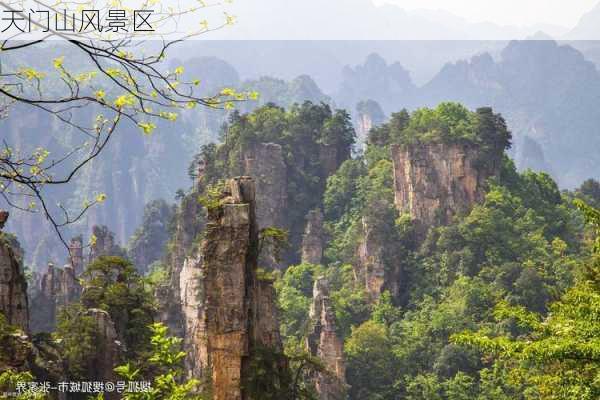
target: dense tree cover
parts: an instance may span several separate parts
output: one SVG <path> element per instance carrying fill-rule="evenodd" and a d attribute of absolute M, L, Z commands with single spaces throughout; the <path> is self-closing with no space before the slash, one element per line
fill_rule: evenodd
<path fill-rule="evenodd" d="M 572 205 L 574 197 L 592 201 L 595 186 L 591 180 L 575 193 L 561 192 L 548 174 L 529 171 L 518 173 L 512 161 L 505 156 L 499 176 L 490 180 L 485 200 L 466 214 L 458 215 L 448 226 L 432 227 L 421 242 L 415 238 L 409 216 L 398 214 L 393 205 L 392 176 L 389 145 L 425 142 L 431 140 L 472 141 L 484 152 L 494 146 L 504 149 L 510 144 L 510 136 L 501 117 L 484 108 L 473 113 L 456 104 L 444 104 L 433 110 L 421 110 L 412 114 L 404 111 L 394 115 L 388 124 L 372 130 L 364 156 L 344 162 L 335 174 L 329 178 L 323 201 L 327 230 L 330 237 L 323 266 L 301 265 L 290 267 L 276 283 L 282 314 L 282 332 L 288 346 L 301 342 L 307 331 L 311 284 L 318 275 L 326 276 L 331 282 L 330 293 L 338 320 L 338 332 L 344 340 L 351 399 L 457 400 L 462 399 L 568 399 L 597 397 L 597 321 L 598 271 L 587 268 L 594 232 L 583 228 L 582 212 Z M 400 270 L 401 290 L 398 296 L 386 291 L 375 303 L 367 297 L 363 281 L 357 280 L 357 249 L 364 237 L 364 223 L 384 249 L 383 261 L 387 272 Z M 555 347 L 563 339 L 563 348 Z"/>
<path fill-rule="evenodd" d="M 87 309 L 79 303 L 75 303 L 62 309 L 58 316 L 56 330 L 53 334 L 55 338 L 60 344 L 60 348 L 66 375 L 70 378 L 75 380 L 79 379 L 84 380 L 91 376 L 90 372 L 93 371 L 96 365 L 96 359 L 97 347 L 100 340 L 98 328 L 92 316 L 86 313 Z"/>
<path fill-rule="evenodd" d="M 87 308 L 99 308 L 108 312 L 115 325 L 118 334 L 125 344 L 125 355 L 127 359 L 137 359 L 141 357 L 150 343 L 151 332 L 149 326 L 153 322 L 155 310 L 154 297 L 133 265 L 128 261 L 118 257 L 102 256 L 90 264 L 82 276 L 84 284 L 84 288 L 81 298 L 82 305 Z"/>
<path fill-rule="evenodd" d="M 377 144 L 394 143 L 405 145 L 418 143 L 441 142 L 466 142 L 480 145 L 487 150 L 504 149 L 510 147 L 511 135 L 503 118 L 498 114 L 494 114 L 490 107 L 478 108 L 474 113 L 459 103 L 445 102 L 440 104 L 435 108 L 420 108 L 409 114 L 405 109 L 392 115 L 390 121 L 374 129 L 370 135 L 371 141 Z"/>
<path fill-rule="evenodd" d="M 200 394 L 200 382 L 193 379 L 184 379 L 183 361 L 185 354 L 181 349 L 182 339 L 168 336 L 168 328 L 160 323 L 155 323 L 149 326 L 151 333 L 151 350 L 145 361 L 146 366 L 153 372 L 149 375 L 143 375 L 140 368 L 131 363 L 124 364 L 114 369 L 124 381 L 138 381 L 142 379 L 152 382 L 150 391 L 142 393 L 124 393 L 123 400 L 200 400 L 209 399 L 208 395 Z"/>
<path fill-rule="evenodd" d="M 389 123 L 372 131 L 364 154 L 349 160 L 354 134 L 345 112 L 332 111 L 329 106 L 306 103 L 287 110 L 269 104 L 247 115 L 234 113 L 223 134 L 223 144 L 205 146 L 190 171 L 194 175 L 201 171 L 198 187 L 205 206 L 210 209 L 212 196 L 222 178 L 241 174 L 241 154 L 255 143 L 274 142 L 282 146 L 288 174 L 289 210 L 288 221 L 292 227 L 292 249 L 297 250 L 306 210 L 322 206 L 328 238 L 323 265 L 297 264 L 274 274 L 286 353 L 301 382 L 282 377 L 280 391 L 309 398 L 312 393 L 309 369 L 319 369 L 319 364 L 304 352 L 314 280 L 321 276 L 327 277 L 339 334 L 344 341 L 350 400 L 425 400 L 592 399 L 598 396 L 598 254 L 600 213 L 583 202 L 594 204 L 598 182 L 588 181 L 577 192 L 561 192 L 548 174 L 529 171 L 518 173 L 512 161 L 505 156 L 499 175 L 489 180 L 485 199 L 466 213 L 457 215 L 447 226 L 431 226 L 424 239 L 416 235 L 409 215 L 400 215 L 394 206 L 390 145 L 436 141 L 466 142 L 483 153 L 508 147 L 511 138 L 501 117 L 486 108 L 473 113 L 459 105 L 446 103 L 433 110 L 396 113 Z M 129 262 L 115 257 L 100 257 L 87 270 L 82 304 L 64 309 L 56 334 L 75 377 L 89 368 L 87 356 L 93 349 L 94 335 L 84 309 L 94 306 L 110 313 L 127 348 L 127 365 L 118 370 L 124 376 L 141 373 L 154 377 L 159 393 L 153 398 L 187 398 L 194 383 L 178 385 L 180 355 L 176 340 L 168 339 L 164 327 L 152 324 L 154 309 L 146 283 Z M 369 295 L 361 275 L 358 248 L 368 237 L 379 249 L 387 280 L 378 299 Z M 318 153 L 322 145 L 334 146 L 342 156 L 338 170 L 326 180 Z M 267 377 L 281 373 L 255 365 L 258 375 L 247 384 L 260 391 Z M 190 211 L 198 218 L 198 192 L 184 197 L 180 215 Z M 265 351 L 263 360 L 282 356 Z M 161 270 L 157 268 L 152 281 L 160 281 Z"/>
<path fill-rule="evenodd" d="M 42 400 L 46 397 L 43 393 L 23 392 L 19 394 L 18 387 L 24 384 L 26 385 L 34 381 L 34 376 L 29 372 L 16 372 L 12 370 L 7 370 L 0 373 L 0 391 L 3 393 L 13 393 L 14 395 L 10 397 L 17 400 Z"/>
<path fill-rule="evenodd" d="M 590 205 L 595 208 L 600 208 L 600 182 L 594 179 L 589 179 L 584 181 L 582 185 L 576 190 L 576 196 L 580 197 Z"/>
<path fill-rule="evenodd" d="M 332 100 L 326 95 L 321 90 L 310 76 L 306 75 L 301 75 L 290 81 L 286 81 L 272 77 L 264 76 L 256 80 L 245 81 L 241 86 L 245 91 L 255 91 L 260 93 L 258 101 L 259 105 L 274 103 L 286 108 L 290 107 L 294 104 L 310 101 L 314 103 L 326 103 L 331 104 Z M 255 103 L 243 103 L 240 108 L 249 111 L 257 107 Z"/>
<path fill-rule="evenodd" d="M 511 363 L 511 373 L 527 387 L 526 396 L 533 398 L 556 399 L 597 399 L 600 395 L 600 340 L 600 250 L 600 236 L 596 236 L 596 245 L 593 253 L 585 265 L 585 273 L 556 301 L 550 304 L 550 312 L 546 315 L 533 312 L 522 306 L 512 306 L 503 302 L 497 305 L 494 312 L 497 321 L 513 320 L 521 329 L 520 333 L 508 332 L 497 332 L 484 328 L 476 332 L 467 332 L 453 336 L 453 342 L 471 345 L 497 357 L 497 364 Z M 577 203 L 597 233 L 600 229 L 600 212 L 582 203 Z"/>
<path fill-rule="evenodd" d="M 351 149 L 356 136 L 348 114 L 341 110 L 334 110 L 326 103 L 316 104 L 305 102 L 293 106 L 286 110 L 273 104 L 268 104 L 248 114 L 233 113 L 222 134 L 222 143 L 218 145 L 211 144 L 204 147 L 190 168 L 191 175 L 195 175 L 200 165 L 202 170 L 201 191 L 221 180 L 234 176 L 243 175 L 243 156 L 255 145 L 261 143 L 275 143 L 282 146 L 287 178 L 288 203 L 286 209 L 292 248 L 298 249 L 306 215 L 308 211 L 320 206 L 320 202 L 331 167 L 328 161 L 332 161 L 334 168 L 350 157 Z M 331 150 L 333 160 L 324 160 L 322 156 L 324 149 Z"/>
<path fill-rule="evenodd" d="M 119 257 L 101 256 L 90 264 L 82 276 L 84 288 L 80 301 L 63 308 L 59 315 L 56 330 L 53 334 L 59 342 L 68 375 L 74 378 L 86 379 L 95 368 L 94 362 L 100 340 L 98 327 L 92 315 L 87 312 L 90 308 L 107 311 L 114 325 L 123 350 L 123 357 L 133 363 L 140 364 L 150 351 L 152 332 L 150 325 L 154 322 L 155 310 L 154 298 L 150 288 L 131 263 Z"/>

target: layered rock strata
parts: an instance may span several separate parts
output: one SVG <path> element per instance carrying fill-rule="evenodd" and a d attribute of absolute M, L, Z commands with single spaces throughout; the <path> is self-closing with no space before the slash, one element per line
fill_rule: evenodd
<path fill-rule="evenodd" d="M 276 371 L 286 369 L 286 362 L 281 356 L 282 349 L 278 326 L 275 293 L 270 280 L 259 277 L 257 268 L 258 250 L 258 229 L 255 208 L 255 183 L 250 177 L 240 177 L 229 181 L 221 197 L 219 206 L 209 210 L 205 236 L 198 255 L 187 259 L 181 271 L 179 281 L 185 335 L 186 365 L 190 377 L 206 380 L 210 376 L 214 400 L 244 400 L 254 398 L 250 390 L 254 378 L 256 363 L 270 363 L 266 368 Z M 260 360 L 257 353 L 267 351 L 273 355 L 271 361 Z M 278 378 L 274 376 L 269 378 L 275 382 Z"/>
<path fill-rule="evenodd" d="M 392 154 L 394 173 L 395 205 L 401 213 L 408 213 L 422 228 L 449 223 L 454 215 L 467 211 L 476 203 L 484 200 L 486 181 L 500 172 L 501 151 L 498 155 L 489 155 L 483 160 L 480 148 L 472 144 L 442 143 L 430 143 L 406 146 L 392 145 Z"/>

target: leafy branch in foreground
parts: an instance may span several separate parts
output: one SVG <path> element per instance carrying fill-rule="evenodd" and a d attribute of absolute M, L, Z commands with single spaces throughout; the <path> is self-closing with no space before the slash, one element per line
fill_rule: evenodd
<path fill-rule="evenodd" d="M 202 400 L 207 399 L 199 393 L 199 381 L 193 379 L 185 380 L 182 364 L 185 353 L 181 351 L 181 339 L 168 336 L 168 328 L 161 323 L 155 323 L 150 326 L 153 335 L 151 339 L 152 353 L 147 362 L 157 373 L 153 376 L 151 388 L 147 393 L 123 393 L 123 400 Z M 116 373 L 128 381 L 148 380 L 141 376 L 141 371 L 129 363 L 115 368 Z"/>
<path fill-rule="evenodd" d="M 80 210 L 68 210 L 60 205 L 54 205 L 48 198 L 47 187 L 68 184 L 85 167 L 105 150 L 111 138 L 118 132 L 117 127 L 124 121 L 137 126 L 143 134 L 149 135 L 156 129 L 159 121 L 176 122 L 180 112 L 199 106 L 230 109 L 234 107 L 234 103 L 255 97 L 254 93 L 241 93 L 229 88 L 213 94 L 202 93 L 200 80 L 195 77 L 187 77 L 183 65 L 170 70 L 163 67 L 169 47 L 192 37 L 234 24 L 235 18 L 224 12 L 224 21 L 210 28 L 207 21 L 201 19 L 198 29 L 166 40 L 161 36 L 155 35 L 160 41 L 142 41 L 128 25 L 129 31 L 109 39 L 91 34 L 79 35 L 67 32 L 81 21 L 75 18 L 65 18 L 66 29 L 58 31 L 49 27 L 40 38 L 31 39 L 24 33 L 0 41 L 0 50 L 3 54 L 0 66 L 0 118 L 11 118 L 12 109 L 23 107 L 26 112 L 39 111 L 49 114 L 60 123 L 65 130 L 80 135 L 66 154 L 54 154 L 42 147 L 28 148 L 18 142 L 10 143 L 5 139 L 0 150 L 0 198 L 9 207 L 32 213 L 42 213 L 51 224 L 64 245 L 68 248 L 61 232 L 62 228 L 80 220 L 89 208 L 99 203 L 98 199 L 83 204 Z M 157 26 L 175 33 L 182 17 L 193 19 L 207 8 L 219 6 L 219 2 L 202 1 L 186 6 L 167 4 L 154 0 L 141 0 L 138 9 L 153 9 Z M 13 0 L 0 3 L 0 8 L 20 18 L 28 19 L 24 0 Z M 48 10 L 68 10 L 74 3 L 61 0 L 52 3 L 36 0 L 36 6 Z M 83 1 L 75 3 L 82 8 L 98 9 L 96 3 Z M 41 27 L 32 21 L 38 36 Z M 111 6 L 125 6 L 118 0 Z M 47 46 L 48 40 L 54 40 L 55 46 Z"/>
<path fill-rule="evenodd" d="M 452 342 L 476 347 L 497 358 L 497 362 L 508 362 L 515 366 L 513 372 L 532 388 L 530 398 L 579 400 L 596 399 L 600 397 L 600 310 L 600 276 L 599 272 L 600 256 L 597 237 L 596 238 L 590 272 L 565 293 L 560 300 L 550 305 L 550 313 L 545 317 L 528 311 L 523 307 L 514 307 L 502 302 L 496 308 L 495 316 L 498 321 L 509 319 L 516 321 L 519 326 L 527 330 L 526 334 L 515 337 L 509 334 L 494 336 L 485 331 L 465 332 L 452 336 Z M 577 207 L 583 212 L 587 222 L 596 229 L 596 235 L 600 226 L 600 212 L 577 199 Z"/>

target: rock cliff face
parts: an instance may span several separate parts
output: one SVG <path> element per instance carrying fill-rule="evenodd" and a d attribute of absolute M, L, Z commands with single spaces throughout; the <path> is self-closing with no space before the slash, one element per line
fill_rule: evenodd
<path fill-rule="evenodd" d="M 393 255 L 393 249 L 387 248 L 388 243 L 378 227 L 370 222 L 367 217 L 363 217 L 361 222 L 361 236 L 356 253 L 357 263 L 355 269 L 355 275 L 357 279 L 364 287 L 371 302 L 376 302 L 384 290 L 388 290 L 394 299 L 399 299 L 401 294 L 403 282 L 403 277 L 402 260 L 397 258 L 397 255 Z"/>
<path fill-rule="evenodd" d="M 27 285 L 22 264 L 22 260 L 0 230 L 0 311 L 10 325 L 17 326 L 26 333 L 29 329 L 29 313 L 27 293 Z M 7 215 L 2 218 L 6 221 Z"/>
<path fill-rule="evenodd" d="M 404 147 L 396 145 L 392 147 L 394 170 L 395 203 L 400 213 L 408 213 L 422 227 L 426 227 L 448 223 L 454 215 L 467 211 L 476 203 L 483 200 L 485 193 L 485 184 L 487 179 L 499 173 L 501 154 L 495 159 L 488 158 L 481 161 L 481 151 L 474 145 L 460 144 L 430 143 Z"/>
<path fill-rule="evenodd" d="M 386 279 L 384 257 L 382 244 L 375 236 L 367 221 L 363 216 L 362 225 L 362 230 L 363 234 L 357 250 L 357 257 L 360 268 L 356 270 L 356 274 L 359 280 L 363 282 L 367 293 L 371 301 L 376 301 L 379 297 L 383 290 Z"/>
<path fill-rule="evenodd" d="M 190 377 L 202 379 L 212 378 L 213 400 L 244 400 L 253 398 L 249 390 L 257 362 L 277 363 L 266 368 L 276 371 L 286 368 L 285 360 L 280 355 L 282 351 L 275 304 L 275 294 L 271 281 L 260 278 L 257 274 L 258 242 L 258 229 L 255 208 L 255 188 L 253 180 L 247 176 L 230 180 L 221 197 L 221 205 L 215 209 L 209 210 L 205 237 L 199 251 L 199 256 L 188 258 L 181 269 L 179 283 L 185 334 L 186 366 Z M 266 349 L 276 356 L 271 361 L 260 360 L 256 353 Z M 271 380 L 278 379 L 274 375 Z"/>
<path fill-rule="evenodd" d="M 367 140 L 369 133 L 372 128 L 381 124 L 385 121 L 385 116 L 379 104 L 375 100 L 360 101 L 356 107 L 355 127 L 359 144 L 364 144 Z"/>
<path fill-rule="evenodd" d="M 249 178 L 238 178 L 229 182 L 229 193 L 224 193 L 223 205 L 218 211 L 210 213 L 207 227 L 206 238 L 202 246 L 206 275 L 205 285 L 207 306 L 208 349 L 211 358 L 214 400 L 238 400 L 247 399 L 251 396 L 243 387 L 254 372 L 249 368 L 256 351 L 260 346 L 281 353 L 281 345 L 277 325 L 272 326 L 275 310 L 274 301 L 274 296 L 270 284 L 260 281 L 257 276 L 258 230 L 255 213 L 255 183 Z M 270 311 L 265 316 L 261 311 Z"/>
<path fill-rule="evenodd" d="M 281 145 L 273 143 L 259 143 L 252 146 L 244 155 L 244 174 L 253 178 L 256 186 L 256 217 L 258 229 L 273 227 L 281 229 L 287 229 L 286 217 L 287 199 L 287 169 L 284 159 Z M 271 268 L 281 268 L 280 262 L 273 256 L 274 252 L 270 248 L 266 248 L 260 261 L 262 265 Z"/>
<path fill-rule="evenodd" d="M 156 200 L 147 204 L 144 208 L 144 212 L 142 224 L 134 233 L 128 243 L 128 256 L 139 272 L 144 274 L 149 271 L 151 264 L 155 262 L 163 259 L 165 246 L 169 239 L 170 232 L 169 225 L 173 217 L 173 211 L 166 201 L 162 200 Z"/>
<path fill-rule="evenodd" d="M 199 265 L 186 259 L 189 257 L 196 258 L 200 255 L 194 255 L 193 249 L 196 241 L 205 224 L 201 205 L 198 201 L 198 193 L 195 189 L 191 194 L 183 198 L 180 206 L 175 216 L 175 230 L 173 234 L 171 250 L 167 261 L 170 266 L 168 283 L 158 288 L 156 295 L 159 305 L 159 317 L 169 328 L 171 334 L 181 337 L 186 337 L 186 326 L 185 322 L 188 316 L 184 316 L 183 310 L 186 304 L 191 304 L 196 302 L 194 295 L 187 300 L 182 300 L 187 298 L 186 289 L 182 282 L 189 282 L 189 268 L 198 269 Z M 181 276 L 186 262 L 188 263 L 188 276 Z"/>
<path fill-rule="evenodd" d="M 204 273 L 202 257 L 198 256 L 187 258 L 180 273 L 180 293 L 181 311 L 183 319 L 184 339 L 183 345 L 186 352 L 185 364 L 185 368 L 189 377 L 198 379 L 207 377 L 206 371 L 209 365 L 207 327 L 206 306 L 204 287 Z"/>
<path fill-rule="evenodd" d="M 344 400 L 347 387 L 345 376 L 345 363 L 343 351 L 343 343 L 336 330 L 336 320 L 329 296 L 328 282 L 324 278 L 320 278 L 315 281 L 313 292 L 313 301 L 310 311 L 310 318 L 312 322 L 312 328 L 307 338 L 306 344 L 308 351 L 322 361 L 326 369 L 326 373 L 318 373 L 314 378 L 315 386 L 320 400 Z"/>
<path fill-rule="evenodd" d="M 284 159 L 281 145 L 273 143 L 259 143 L 252 146 L 244 155 L 244 173 L 254 179 L 256 190 L 256 216 L 259 229 L 270 227 L 286 228 L 285 211 L 287 203 L 287 168 Z"/>
<path fill-rule="evenodd" d="M 95 380 L 105 382 L 109 381 L 113 382 L 118 380 L 114 369 L 121 361 L 121 348 L 118 340 L 118 336 L 113 322 L 110 316 L 106 311 L 98 309 L 90 309 L 85 312 L 94 320 L 97 329 L 96 332 L 97 336 L 96 349 L 93 365 L 95 365 L 94 376 L 90 376 L 90 380 Z"/>
<path fill-rule="evenodd" d="M 47 272 L 42 275 L 39 281 L 39 286 L 34 294 L 32 299 L 31 328 L 34 333 L 41 332 L 50 332 L 54 330 L 58 313 L 61 308 L 78 300 L 81 294 L 81 288 L 73 267 L 68 264 L 61 269 L 55 267 L 51 262 L 48 266 Z"/>
<path fill-rule="evenodd" d="M 301 259 L 302 263 L 315 264 L 321 264 L 323 254 L 324 242 L 323 219 L 323 213 L 318 209 L 309 212 L 306 218 L 306 225 L 302 243 L 302 252 Z"/>

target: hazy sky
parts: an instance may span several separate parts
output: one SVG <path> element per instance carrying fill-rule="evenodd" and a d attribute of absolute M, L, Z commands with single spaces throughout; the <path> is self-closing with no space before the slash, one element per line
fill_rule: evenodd
<path fill-rule="evenodd" d="M 428 39 L 493 40 L 522 39 L 541 31 L 555 38 L 560 38 L 575 27 L 582 16 L 594 8 L 600 0 L 300 0 L 234 0 L 227 6 L 232 14 L 239 17 L 238 24 L 232 28 L 211 35 L 211 38 L 309 40 L 335 39 L 356 40 L 397 40 Z M 593 30 L 600 32 L 600 25 Z"/>
<path fill-rule="evenodd" d="M 386 2 L 398 5 L 408 10 L 421 9 L 438 9 L 445 10 L 473 22 L 480 22 L 487 21 L 499 24 L 522 25 L 531 25 L 539 23 L 560 25 L 565 27 L 572 28 L 583 14 L 590 10 L 597 4 L 599 0 L 375 0 L 375 4 Z"/>

